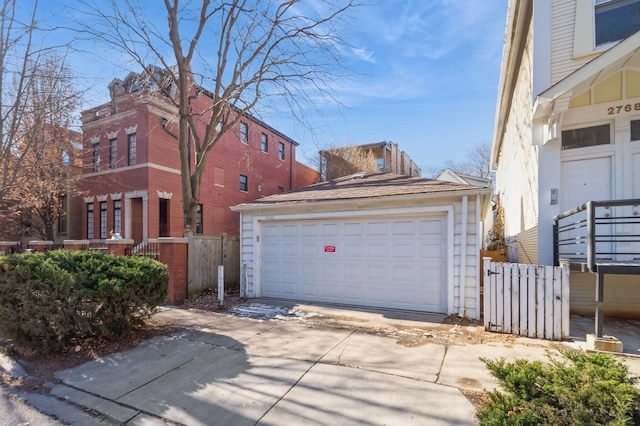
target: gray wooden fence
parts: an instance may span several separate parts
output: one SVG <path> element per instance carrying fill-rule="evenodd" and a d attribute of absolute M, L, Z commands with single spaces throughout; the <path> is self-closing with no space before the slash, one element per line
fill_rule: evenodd
<path fill-rule="evenodd" d="M 487 330 L 549 340 L 561 340 L 570 338 L 569 264 L 565 263 L 560 267 L 493 262 L 490 258 L 484 258 L 484 325 Z"/>
<path fill-rule="evenodd" d="M 224 281 L 226 290 L 231 290 L 239 289 L 240 283 L 240 242 L 239 237 L 227 237 L 225 233 L 218 236 L 194 235 L 189 237 L 188 260 L 188 275 L 187 294 L 188 298 L 196 297 L 208 288 L 217 288 L 218 274 L 217 270 L 219 265 L 224 266 Z"/>

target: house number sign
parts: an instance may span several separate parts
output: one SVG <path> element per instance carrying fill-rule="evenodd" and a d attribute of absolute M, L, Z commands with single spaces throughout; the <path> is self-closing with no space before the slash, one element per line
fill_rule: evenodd
<path fill-rule="evenodd" d="M 636 111 L 640 111 L 640 103 L 636 103 L 632 105 L 630 104 L 613 106 L 607 108 L 607 115 L 613 115 L 618 114 L 624 112 L 631 112 L 632 110 Z"/>
<path fill-rule="evenodd" d="M 336 251 L 336 247 L 334 246 L 324 246 L 324 252 L 329 253 L 334 253 Z"/>

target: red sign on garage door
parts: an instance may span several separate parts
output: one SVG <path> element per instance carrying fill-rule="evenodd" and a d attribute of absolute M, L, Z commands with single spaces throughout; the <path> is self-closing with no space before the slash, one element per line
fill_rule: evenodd
<path fill-rule="evenodd" d="M 334 253 L 336 251 L 336 247 L 334 246 L 324 246 L 324 252 L 329 253 Z"/>

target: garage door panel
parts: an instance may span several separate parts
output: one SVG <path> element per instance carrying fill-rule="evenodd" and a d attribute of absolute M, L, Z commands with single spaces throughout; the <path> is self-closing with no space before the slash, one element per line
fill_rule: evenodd
<path fill-rule="evenodd" d="M 363 228 L 362 223 L 345 223 L 343 229 L 344 230 L 343 234 L 346 236 L 361 236 L 363 232 Z"/>
<path fill-rule="evenodd" d="M 283 294 L 289 296 L 293 296 L 297 295 L 297 283 L 294 281 L 290 282 L 283 282 L 281 287 L 282 291 Z"/>
<path fill-rule="evenodd" d="M 423 220 L 419 222 L 419 234 L 426 235 L 439 235 L 443 236 L 445 232 L 444 221 Z"/>
<path fill-rule="evenodd" d="M 315 256 L 317 253 L 317 243 L 313 242 L 309 242 L 309 243 L 303 241 L 300 245 L 300 254 L 304 257 Z"/>
<path fill-rule="evenodd" d="M 360 305 L 442 312 L 446 312 L 447 265 L 446 222 L 444 215 L 431 215 L 427 217 L 406 217 L 389 220 L 369 219 L 281 222 L 263 224 L 262 269 L 263 296 L 279 297 Z"/>
<path fill-rule="evenodd" d="M 301 226 L 301 235 L 304 236 L 317 236 L 318 234 L 318 225 L 316 224 L 306 224 Z"/>
<path fill-rule="evenodd" d="M 383 264 L 365 264 L 366 272 L 366 277 L 368 281 L 383 281 L 388 282 L 388 275 L 389 269 Z"/>
<path fill-rule="evenodd" d="M 367 246 L 367 253 L 368 257 L 386 258 L 388 255 L 388 244 L 380 242 L 378 243 L 369 243 Z"/>
<path fill-rule="evenodd" d="M 339 228 L 339 224 L 322 224 L 322 231 L 321 235 L 324 237 L 333 236 L 338 236 L 339 234 L 340 229 Z"/>
<path fill-rule="evenodd" d="M 344 278 L 351 281 L 355 280 L 359 280 L 363 275 L 363 268 L 361 264 L 356 264 L 350 263 L 352 264 L 346 264 L 344 267 Z"/>
<path fill-rule="evenodd" d="M 318 274 L 319 270 L 319 265 L 316 263 L 302 262 L 301 265 L 301 271 L 303 275 L 309 275 L 314 276 Z"/>
<path fill-rule="evenodd" d="M 392 265 L 393 276 L 393 280 L 400 283 L 405 280 L 412 282 L 416 281 L 419 277 L 417 275 L 414 267 L 410 265 Z"/>
<path fill-rule="evenodd" d="M 303 298 L 306 297 L 311 297 L 315 298 L 317 295 L 317 287 L 316 283 L 302 283 L 300 286 L 300 294 Z"/>
<path fill-rule="evenodd" d="M 361 258 L 363 255 L 363 242 L 347 242 L 343 246 L 344 257 L 354 257 Z"/>
<path fill-rule="evenodd" d="M 370 236 L 374 236 L 387 235 L 387 222 L 369 222 L 367 228 L 367 235 Z"/>
<path fill-rule="evenodd" d="M 278 252 L 281 256 L 290 257 L 296 257 L 300 250 L 298 244 L 294 243 L 290 243 L 282 246 L 280 248 Z"/>
<path fill-rule="evenodd" d="M 408 242 L 404 243 L 397 243 L 393 244 L 393 259 L 400 259 L 413 258 L 415 251 L 415 245 Z"/>
<path fill-rule="evenodd" d="M 415 223 L 411 221 L 394 221 L 392 228 L 392 233 L 395 235 L 414 235 L 415 231 L 414 227 Z"/>

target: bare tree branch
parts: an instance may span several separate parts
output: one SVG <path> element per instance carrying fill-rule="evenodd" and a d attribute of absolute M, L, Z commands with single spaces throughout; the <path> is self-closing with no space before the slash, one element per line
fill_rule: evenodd
<path fill-rule="evenodd" d="M 177 110 L 179 132 L 178 137 L 181 168 L 185 232 L 194 228 L 202 177 L 209 153 L 222 136 L 236 127 L 243 116 L 268 100 L 284 99 L 289 106 L 300 107 L 305 100 L 312 104 L 312 94 L 331 95 L 331 83 L 338 77 L 335 70 L 339 63 L 338 47 L 347 44 L 340 38 L 336 23 L 357 5 L 351 0 L 317 0 L 312 8 L 297 0 L 234 0 L 191 2 L 182 3 L 178 0 L 163 0 L 167 25 L 162 31 L 161 24 L 148 13 L 128 0 L 121 2 L 110 0 L 107 7 L 82 1 L 84 13 L 81 23 L 81 34 L 125 53 L 144 70 L 151 64 L 160 66 L 166 71 L 163 78 L 168 78 L 177 90 L 172 93 L 166 84 L 155 83 Z M 189 134 L 195 154 L 195 165 L 190 169 L 188 150 Z M 193 99 L 197 99 L 198 108 L 191 108 Z M 169 50 L 173 57 L 168 59 Z"/>

